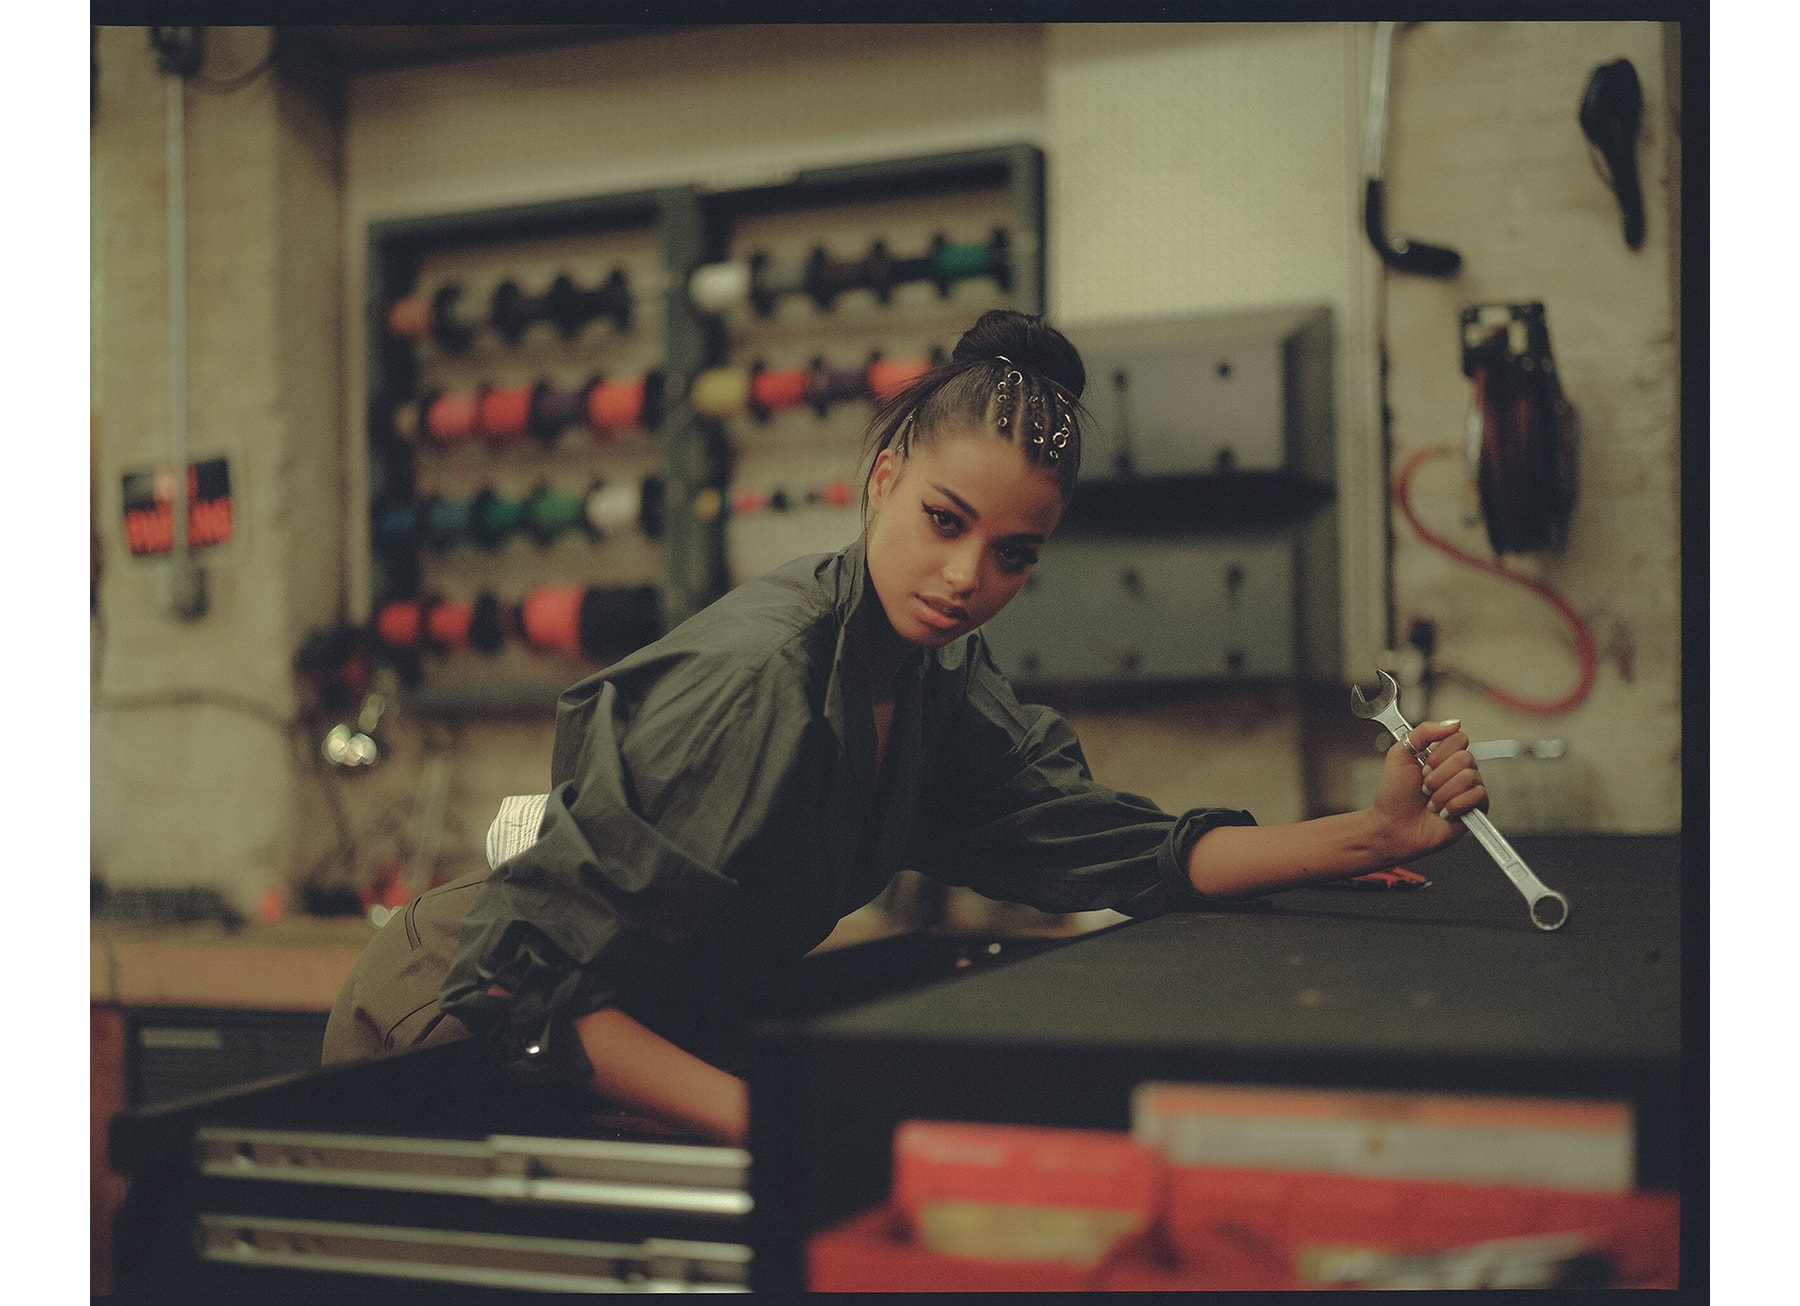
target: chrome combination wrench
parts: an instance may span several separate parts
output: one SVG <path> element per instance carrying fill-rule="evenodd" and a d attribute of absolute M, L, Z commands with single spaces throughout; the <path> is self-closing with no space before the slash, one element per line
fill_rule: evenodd
<path fill-rule="evenodd" d="M 1563 895 L 1545 886 L 1531 871 L 1520 856 L 1494 826 L 1483 811 L 1476 809 L 1459 818 L 1526 899 L 1532 921 L 1540 929 L 1550 931 L 1561 927 L 1568 918 L 1568 901 Z M 1430 763 L 1424 752 L 1413 748 L 1410 738 L 1412 728 L 1397 708 L 1398 686 L 1392 675 L 1378 671 L 1382 688 L 1372 701 L 1359 686 L 1351 685 L 1352 710 L 1357 717 L 1375 720 L 1411 753 L 1423 771 L 1429 769 Z"/>

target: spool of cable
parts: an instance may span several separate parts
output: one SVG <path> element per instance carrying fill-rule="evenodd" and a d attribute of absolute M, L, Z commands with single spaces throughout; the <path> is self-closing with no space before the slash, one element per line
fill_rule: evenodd
<path fill-rule="evenodd" d="M 1463 311 L 1464 369 L 1474 382 L 1475 404 L 1482 427 L 1475 482 L 1494 554 L 1559 549 L 1564 545 L 1575 498 L 1574 413 L 1560 390 L 1541 303 L 1469 309 Z"/>
<path fill-rule="evenodd" d="M 746 516 L 758 514 L 768 506 L 768 497 L 760 491 L 753 489 L 736 490 L 730 497 L 730 512 L 736 516 Z"/>
<path fill-rule="evenodd" d="M 649 387 L 648 376 L 632 378 L 607 378 L 603 375 L 589 391 L 587 397 L 587 421 L 594 433 L 604 438 L 625 431 L 642 427 L 647 429 L 646 414 L 646 397 Z"/>
<path fill-rule="evenodd" d="M 424 338 L 431 330 L 432 297 L 423 293 L 414 293 L 397 300 L 390 306 L 386 320 L 386 328 L 391 335 L 406 339 Z"/>
<path fill-rule="evenodd" d="M 749 400 L 749 372 L 745 367 L 726 366 L 706 369 L 695 377 L 690 388 L 690 400 L 696 412 L 706 416 L 721 418 L 744 412 Z"/>
<path fill-rule="evenodd" d="M 492 446 L 505 447 L 523 441 L 532 431 L 534 409 L 541 391 L 547 388 L 540 383 L 508 387 L 495 387 L 486 390 L 480 395 L 478 421 L 483 439 Z"/>
<path fill-rule="evenodd" d="M 580 613 L 585 587 L 579 584 L 540 586 L 530 591 L 521 602 L 519 621 L 525 643 L 534 649 L 576 655 L 581 654 Z"/>
<path fill-rule="evenodd" d="M 425 411 L 425 429 L 431 439 L 442 446 L 464 442 L 472 438 L 477 433 L 480 417 L 480 395 L 472 392 L 445 392 L 436 396 Z"/>
<path fill-rule="evenodd" d="M 849 480 L 840 478 L 829 483 L 808 494 L 809 501 L 825 506 L 834 507 L 849 506 L 853 497 L 853 491 Z"/>
<path fill-rule="evenodd" d="M 704 524 L 711 525 L 719 520 L 724 510 L 724 497 L 718 488 L 709 486 L 704 488 L 695 495 L 692 507 L 694 518 Z"/>
<path fill-rule="evenodd" d="M 929 358 L 902 360 L 886 360 L 877 355 L 868 365 L 866 377 L 868 391 L 875 400 L 884 401 L 897 394 L 913 381 L 930 369 L 932 364 Z"/>
<path fill-rule="evenodd" d="M 749 303 L 752 286 L 751 269 L 746 262 L 722 262 L 701 266 L 690 275 L 688 283 L 689 298 L 698 312 L 711 315 L 721 315 L 741 308 Z"/>
<path fill-rule="evenodd" d="M 393 600 L 383 605 L 376 614 L 376 632 L 383 643 L 394 649 L 415 649 L 421 642 L 422 606 L 419 600 Z"/>
<path fill-rule="evenodd" d="M 474 611 L 472 604 L 440 599 L 429 604 L 425 614 L 423 624 L 425 637 L 437 652 L 457 652 L 468 648 Z"/>
<path fill-rule="evenodd" d="M 623 334 L 631 329 L 633 302 L 623 270 L 615 268 L 600 286 L 590 290 L 582 290 L 566 275 L 556 277 L 546 297 L 546 314 L 565 338 L 574 338 L 591 320 L 610 318 L 615 329 Z"/>
<path fill-rule="evenodd" d="M 532 417 L 532 427 L 535 434 L 546 443 L 552 442 L 568 427 L 587 422 L 589 394 L 600 379 L 596 374 L 573 389 L 565 391 L 546 386 L 537 398 Z"/>
<path fill-rule="evenodd" d="M 996 228 L 990 240 L 984 244 L 953 244 L 939 236 L 933 239 L 933 259 L 940 296 L 947 296 L 954 284 L 962 280 L 985 276 L 992 277 L 1001 290 L 1010 292 L 1012 288 L 1012 273 L 1007 232 L 1002 228 Z"/>
<path fill-rule="evenodd" d="M 548 313 L 548 296 L 527 296 L 516 281 L 509 279 L 497 286 L 490 300 L 489 322 L 509 345 L 516 346 L 532 324 L 545 318 Z"/>
<path fill-rule="evenodd" d="M 751 367 L 748 404 L 751 412 L 761 421 L 774 413 L 802 406 L 807 402 L 808 373 L 804 368 L 779 371 L 769 370 L 759 361 Z"/>
<path fill-rule="evenodd" d="M 642 484 L 638 482 L 595 480 L 585 499 L 585 521 L 595 537 L 602 539 L 630 532 L 638 528 L 642 510 L 643 496 Z"/>
<path fill-rule="evenodd" d="M 579 527 L 585 528 L 585 495 L 572 495 L 555 492 L 546 485 L 540 485 L 533 490 L 522 506 L 521 519 L 527 532 L 541 545 L 547 546 L 566 531 Z"/>
<path fill-rule="evenodd" d="M 873 252 L 868 259 L 852 261 L 835 260 L 823 247 L 817 247 L 810 253 L 804 276 L 804 290 L 822 310 L 831 311 L 839 295 L 849 290 L 875 287 L 878 281 L 885 286 L 885 271 Z M 881 250 L 879 243 L 874 249 Z"/>
<path fill-rule="evenodd" d="M 753 311 L 760 317 L 767 317 L 771 315 L 778 300 L 787 296 L 805 292 L 807 284 L 807 262 L 779 262 L 764 251 L 757 251 L 750 257 L 751 284 L 750 301 Z"/>
<path fill-rule="evenodd" d="M 418 503 L 412 499 L 377 506 L 374 514 L 373 535 L 377 547 L 388 549 L 400 549 L 409 548 L 416 544 L 420 527 Z"/>
<path fill-rule="evenodd" d="M 485 488 L 475 496 L 470 509 L 470 533 L 473 541 L 485 548 L 494 549 L 513 535 L 524 530 L 523 502 L 503 498 L 490 488 Z"/>
<path fill-rule="evenodd" d="M 406 296 L 391 306 L 387 318 L 389 332 L 400 338 L 431 338 L 440 347 L 449 352 L 461 352 L 473 344 L 474 326 L 457 319 L 456 310 L 462 291 L 460 284 L 448 283 L 429 295 L 421 293 Z"/>
<path fill-rule="evenodd" d="M 814 359 L 807 376 L 807 399 L 818 416 L 824 417 L 831 406 L 837 403 L 865 399 L 870 395 L 866 368 L 850 370 L 828 368 L 822 359 Z"/>
<path fill-rule="evenodd" d="M 505 627 L 504 610 L 495 595 L 490 592 L 483 592 L 476 597 L 472 608 L 467 637 L 469 646 L 479 652 L 490 655 L 499 652 L 505 641 Z"/>
<path fill-rule="evenodd" d="M 466 500 L 433 497 L 427 500 L 421 508 L 422 534 L 425 543 L 438 550 L 443 551 L 469 540 L 472 532 L 471 503 Z"/>

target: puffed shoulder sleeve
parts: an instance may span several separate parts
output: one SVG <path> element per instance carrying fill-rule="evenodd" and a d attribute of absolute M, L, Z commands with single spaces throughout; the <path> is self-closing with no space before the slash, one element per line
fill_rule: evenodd
<path fill-rule="evenodd" d="M 604 1005 L 631 1007 L 634 995 L 662 993 L 688 973 L 697 939 L 730 908 L 738 866 L 792 786 L 805 716 L 781 701 L 778 678 L 705 657 L 685 656 L 637 679 L 593 679 L 569 691 L 559 708 L 553 777 L 537 841 L 499 865 L 469 911 L 442 992 L 441 1003 L 480 1036 L 494 1039 L 515 1079 L 586 1081 L 591 1071 L 569 1022 Z"/>
<path fill-rule="evenodd" d="M 916 849 L 917 870 L 943 882 L 970 887 L 988 897 L 1063 912 L 1111 908 L 1137 917 L 1208 905 L 1209 900 L 1191 887 L 1185 870 L 1189 852 L 1201 836 L 1218 825 L 1254 825 L 1250 813 L 1230 808 L 1193 808 L 1176 817 L 1146 798 L 1111 789 L 1094 781 L 1074 731 L 1060 714 L 1042 706 L 1021 704 L 978 635 L 968 641 L 958 694 L 951 696 L 947 725 L 933 759 L 927 810 L 933 816 Z"/>

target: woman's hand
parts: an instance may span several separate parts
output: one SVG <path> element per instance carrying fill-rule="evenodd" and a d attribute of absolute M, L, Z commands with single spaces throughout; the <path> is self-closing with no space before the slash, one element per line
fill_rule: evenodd
<path fill-rule="evenodd" d="M 1427 766 L 1422 774 L 1420 764 L 1406 747 L 1397 742 L 1389 749 L 1372 808 L 1386 839 L 1393 841 L 1393 861 L 1398 863 L 1443 847 L 1466 833 L 1458 818 L 1473 810 L 1487 808 L 1488 793 L 1458 720 L 1423 723 L 1414 727 L 1411 736 L 1413 747 L 1426 753 Z"/>

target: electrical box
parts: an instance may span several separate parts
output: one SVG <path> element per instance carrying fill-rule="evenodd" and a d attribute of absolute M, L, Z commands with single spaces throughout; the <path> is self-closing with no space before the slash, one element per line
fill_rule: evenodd
<path fill-rule="evenodd" d="M 1320 307 L 1177 318 L 1070 328 L 1089 371 L 1084 403 L 1094 418 L 1084 446 L 1083 478 L 1097 481 L 1207 474 L 1260 473 L 1288 474 L 1328 482 L 1334 480 L 1329 313 Z"/>
<path fill-rule="evenodd" d="M 1028 585 L 986 628 L 997 662 L 1010 679 L 1020 682 L 1152 681 L 1290 677 L 1297 671 L 1293 617 L 1296 582 L 1293 547 L 1284 535 L 1257 538 L 1144 540 L 1074 538 L 1053 542 Z"/>
<path fill-rule="evenodd" d="M 1112 685 L 1245 680 L 1336 679 L 1341 665 L 1331 316 L 1322 306 L 1068 327 L 1089 371 L 1081 478 L 1059 530 L 1025 589 L 987 627 L 999 666 L 1020 685 Z"/>

